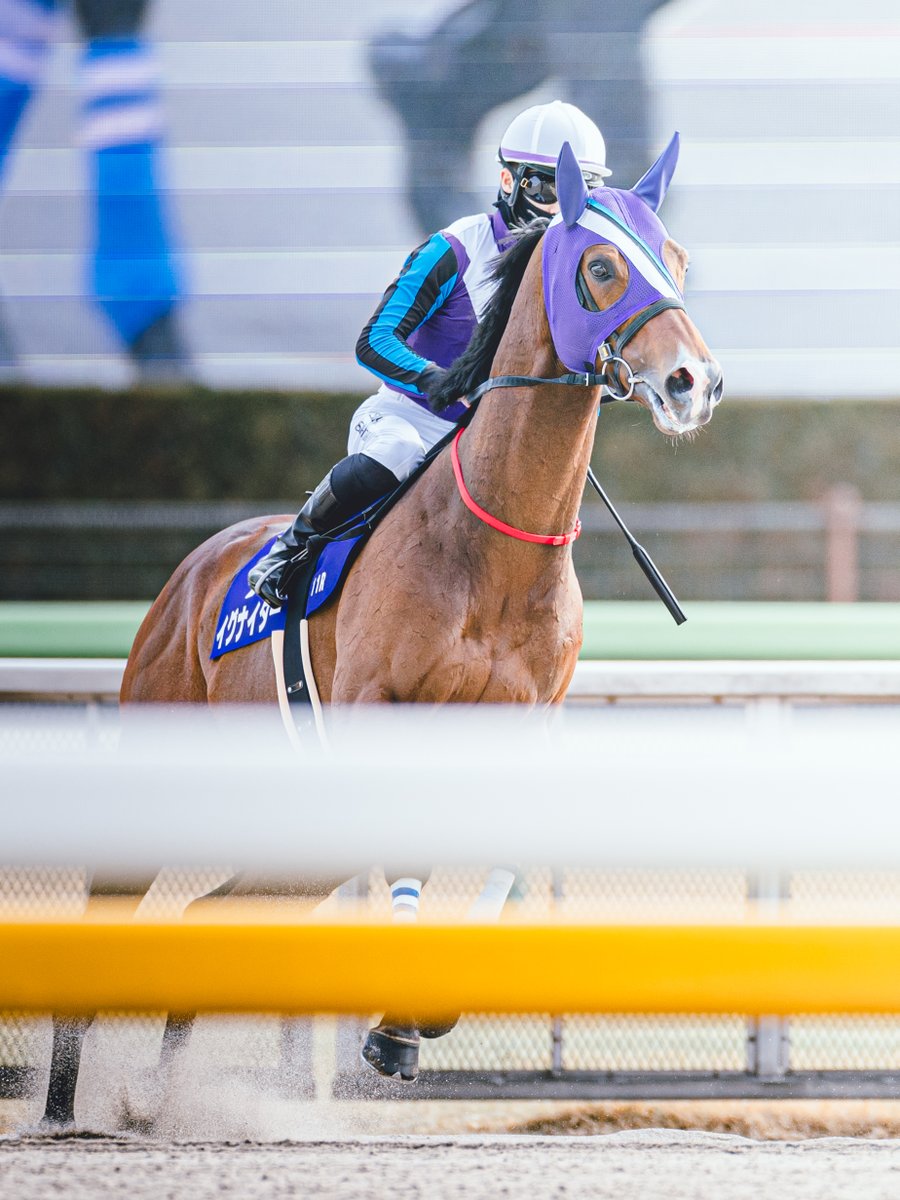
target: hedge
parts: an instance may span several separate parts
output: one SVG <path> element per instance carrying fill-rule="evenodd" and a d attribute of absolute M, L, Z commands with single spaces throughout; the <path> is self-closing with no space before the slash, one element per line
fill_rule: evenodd
<path fill-rule="evenodd" d="M 43 389 L 8 386 L 0 388 L 0 500 L 132 499 L 241 500 L 302 496 L 344 452 L 348 423 L 361 395 L 208 390 L 197 387 L 162 390 Z M 617 501 L 818 499 L 836 481 L 853 483 L 867 500 L 900 500 L 900 401 L 726 401 L 709 426 L 693 437 L 671 442 L 654 431 L 648 413 L 631 404 L 614 405 L 602 410 L 594 458 L 594 467 Z"/>

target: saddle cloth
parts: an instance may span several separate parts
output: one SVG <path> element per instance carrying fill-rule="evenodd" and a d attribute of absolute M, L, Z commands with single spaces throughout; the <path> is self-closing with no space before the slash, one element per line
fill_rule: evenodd
<path fill-rule="evenodd" d="M 210 659 L 218 659 L 224 655 L 270 637 L 274 631 L 286 629 L 287 605 L 274 610 L 250 588 L 248 578 L 250 570 L 270 549 L 274 541 L 274 536 L 243 566 L 232 581 L 221 608 L 210 654 Z M 309 539 L 310 554 L 304 568 L 292 581 L 291 593 L 303 595 L 303 580 L 307 581 L 305 603 L 301 607 L 301 615 L 307 618 L 334 598 L 353 561 L 371 529 L 370 525 L 365 525 L 356 533 L 338 540 Z"/>

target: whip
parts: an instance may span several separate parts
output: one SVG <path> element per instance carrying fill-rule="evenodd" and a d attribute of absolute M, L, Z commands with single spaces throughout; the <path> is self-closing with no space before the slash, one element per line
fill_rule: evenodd
<path fill-rule="evenodd" d="M 648 553 L 637 541 L 627 527 L 594 474 L 592 468 L 588 467 L 587 478 L 609 511 L 631 547 L 634 558 L 660 598 L 666 606 L 677 625 L 683 624 L 687 619 L 677 599 Z"/>

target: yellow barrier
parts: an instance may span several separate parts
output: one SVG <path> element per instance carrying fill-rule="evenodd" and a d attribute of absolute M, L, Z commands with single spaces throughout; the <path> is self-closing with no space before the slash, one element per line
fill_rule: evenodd
<path fill-rule="evenodd" d="M 397 1004 L 421 1014 L 458 1010 L 493 1012 L 666 1012 L 774 1014 L 837 1012 L 899 1013 L 900 1005 L 900 929 L 887 926 L 834 926 L 751 923 L 735 925 L 600 925 L 564 923 L 502 923 L 498 925 L 339 923 L 248 905 L 230 905 L 225 912 L 205 910 L 183 921 L 134 919 L 127 908 L 102 905 L 85 919 L 8 918 L 0 922 L 0 1009 L 26 1011 L 161 1010 L 242 1012 L 377 1012 Z"/>

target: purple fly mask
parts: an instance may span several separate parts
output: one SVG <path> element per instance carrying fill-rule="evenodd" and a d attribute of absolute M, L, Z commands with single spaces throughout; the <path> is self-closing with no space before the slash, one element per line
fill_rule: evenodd
<path fill-rule="evenodd" d="M 543 280 L 545 303 L 553 342 L 560 359 L 571 372 L 593 371 L 602 345 L 626 320 L 660 299 L 683 300 L 683 295 L 663 262 L 662 248 L 669 235 L 656 214 L 668 188 L 678 156 L 679 140 L 677 132 L 658 160 L 630 191 L 601 187 L 589 193 L 571 146 L 565 142 L 559 155 L 556 179 L 561 211 L 549 225 L 543 244 Z M 595 243 L 613 244 L 629 263 L 629 281 L 625 293 L 605 311 L 590 311 L 581 304 L 576 289 L 576 279 L 583 252 Z"/>

